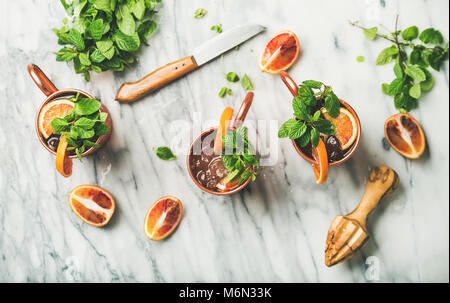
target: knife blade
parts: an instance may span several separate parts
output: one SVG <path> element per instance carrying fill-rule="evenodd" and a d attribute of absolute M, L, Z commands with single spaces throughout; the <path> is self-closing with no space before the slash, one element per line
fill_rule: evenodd
<path fill-rule="evenodd" d="M 134 82 L 126 82 L 121 85 L 115 97 L 116 101 L 129 102 L 137 100 L 149 93 L 163 86 L 197 68 L 236 46 L 265 30 L 265 27 L 257 24 L 247 24 L 237 26 L 218 35 L 202 44 L 194 49 L 191 55 L 168 64 L 156 70 L 139 80 Z"/>

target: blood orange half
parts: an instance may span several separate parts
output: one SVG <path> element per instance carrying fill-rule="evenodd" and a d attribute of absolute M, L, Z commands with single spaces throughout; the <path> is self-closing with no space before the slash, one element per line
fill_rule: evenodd
<path fill-rule="evenodd" d="M 424 133 L 418 121 L 408 114 L 404 113 L 399 113 L 388 118 L 385 123 L 385 135 L 387 140 L 394 149 L 402 155 L 408 158 L 413 159 L 419 158 L 423 154 L 426 145 Z"/>
<path fill-rule="evenodd" d="M 270 74 L 278 74 L 282 71 L 287 70 L 297 59 L 299 54 L 300 48 L 299 42 L 297 36 L 293 32 L 289 31 L 282 31 L 271 38 L 264 48 L 264 49 L 260 56 L 258 64 L 261 70 Z"/>
<path fill-rule="evenodd" d="M 91 225 L 99 227 L 106 225 L 110 220 L 115 210 L 115 202 L 111 194 L 104 189 L 93 185 L 80 185 L 73 189 L 69 194 L 69 203 L 71 208 L 76 215 L 85 222 Z"/>
<path fill-rule="evenodd" d="M 144 232 L 148 238 L 154 241 L 158 241 L 165 238 L 173 232 L 178 225 L 181 219 L 183 211 L 183 207 L 181 202 L 178 198 L 171 196 L 164 196 L 156 201 L 148 211 L 145 218 L 144 225 Z"/>

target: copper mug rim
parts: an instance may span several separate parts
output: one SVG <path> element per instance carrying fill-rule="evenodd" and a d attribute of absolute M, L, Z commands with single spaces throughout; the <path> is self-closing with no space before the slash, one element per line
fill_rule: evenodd
<path fill-rule="evenodd" d="M 329 166 L 335 166 L 343 163 L 347 161 L 355 153 L 359 146 L 361 137 L 361 125 L 359 117 L 355 110 L 351 107 L 348 103 L 341 99 L 339 99 L 340 103 L 354 116 L 357 124 L 358 130 L 356 139 L 351 148 L 343 158 L 339 160 L 334 162 L 328 163 Z M 297 89 L 298 85 L 296 83 L 288 73 L 284 71 L 280 72 L 280 77 L 294 97 L 298 96 Z M 304 158 L 307 161 L 311 163 L 315 163 L 316 161 L 305 154 L 301 150 L 296 143 L 295 140 L 291 140 L 294 147 L 300 156 Z"/>
<path fill-rule="evenodd" d="M 35 128 L 38 139 L 45 149 L 55 156 L 57 151 L 52 150 L 45 142 L 39 130 L 39 116 L 44 106 L 55 99 L 60 96 L 79 93 L 88 98 L 95 99 L 92 95 L 84 91 L 77 89 L 64 89 L 58 90 L 52 82 L 36 64 L 28 64 L 27 69 L 31 77 L 40 90 L 46 95 L 46 98 L 39 108 L 35 120 Z M 91 147 L 81 154 L 83 157 L 96 152 L 104 146 L 110 138 L 112 130 L 112 121 L 110 113 L 106 106 L 102 102 L 99 112 L 104 112 L 108 114 L 108 116 L 105 123 L 110 129 L 108 133 L 99 137 L 96 142 L 101 147 Z M 69 158 L 74 158 L 78 156 L 72 154 Z"/>
<path fill-rule="evenodd" d="M 191 178 L 198 187 L 204 191 L 211 194 L 219 196 L 224 196 L 233 194 L 240 191 L 246 187 L 250 182 L 251 178 L 248 179 L 243 183 L 237 187 L 229 191 L 214 191 L 203 186 L 199 182 L 194 176 L 190 167 L 190 160 L 192 155 L 194 144 L 199 140 L 205 135 L 214 131 L 219 128 L 216 126 L 208 129 L 204 131 L 198 136 L 194 139 L 190 146 L 188 154 L 186 158 L 188 172 Z M 253 100 L 254 92 L 249 92 L 242 103 L 231 128 L 235 129 L 242 125 L 245 119 Z"/>

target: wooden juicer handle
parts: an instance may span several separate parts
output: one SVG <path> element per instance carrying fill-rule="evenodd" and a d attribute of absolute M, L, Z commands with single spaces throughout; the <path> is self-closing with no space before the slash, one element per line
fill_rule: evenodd
<path fill-rule="evenodd" d="M 352 219 L 357 220 L 366 231 L 366 221 L 368 216 L 383 198 L 387 196 L 396 189 L 399 183 L 399 178 L 396 172 L 388 166 L 377 166 L 371 171 L 367 185 L 361 201 L 355 209 L 345 217 Z"/>

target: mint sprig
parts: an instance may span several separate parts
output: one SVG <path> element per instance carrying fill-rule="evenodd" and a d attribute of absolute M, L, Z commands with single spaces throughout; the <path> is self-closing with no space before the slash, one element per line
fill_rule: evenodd
<path fill-rule="evenodd" d="M 322 82 L 313 80 L 307 80 L 302 82 L 298 89 L 298 96 L 294 98 L 292 103 L 295 118 L 287 120 L 280 128 L 278 134 L 279 139 L 288 137 L 292 140 L 297 140 L 301 147 L 303 147 L 310 143 L 315 147 L 318 145 L 321 133 L 327 135 L 334 135 L 336 131 L 334 124 L 330 121 L 321 117 L 321 110 L 317 109 L 318 105 L 317 98 L 323 101 L 323 105 L 331 117 L 336 118 L 340 112 L 340 102 L 330 86 L 326 86 Z"/>
<path fill-rule="evenodd" d="M 54 118 L 51 123 L 53 133 L 57 134 L 66 135 L 66 139 L 69 145 L 68 150 L 74 150 L 74 151 L 81 162 L 81 154 L 91 147 L 96 148 L 101 147 L 96 142 L 99 136 L 109 133 L 109 127 L 105 124 L 108 114 L 104 112 L 99 111 L 101 104 L 99 101 L 92 99 L 82 97 L 78 94 L 70 100 L 75 103 L 74 108 L 71 113 L 62 118 Z"/>
<path fill-rule="evenodd" d="M 63 27 L 52 29 L 58 38 L 58 44 L 65 46 L 56 52 L 56 61 L 73 61 L 75 72 L 79 74 L 83 74 L 86 81 L 90 79 L 90 71 L 92 70 L 98 73 L 109 70 L 120 71 L 135 61 L 134 52 L 138 51 L 143 43 L 147 45 L 147 37 L 153 33 L 156 28 L 154 17 L 156 13 L 156 6 L 161 0 L 84 0 L 72 1 L 60 0 L 71 20 L 71 25 L 66 17 L 63 21 Z"/>
<path fill-rule="evenodd" d="M 377 56 L 376 65 L 384 65 L 394 61 L 394 73 L 396 78 L 391 83 L 382 83 L 381 88 L 384 93 L 394 98 L 394 107 L 401 112 L 408 112 L 417 107 L 417 100 L 422 96 L 422 92 L 426 92 L 432 89 L 434 83 L 434 79 L 428 68 L 430 67 L 438 72 L 444 61 L 449 60 L 449 43 L 443 46 L 444 38 L 441 32 L 433 28 L 426 29 L 420 32 L 418 26 L 411 26 L 402 31 L 398 29 L 398 15 L 395 24 L 395 31 L 389 34 L 384 34 L 378 33 L 378 28 L 366 28 L 361 26 L 356 22 L 350 22 L 350 24 L 363 30 L 366 37 L 371 40 L 378 38 L 385 39 L 393 44 L 385 49 Z M 416 39 L 421 40 L 416 42 Z"/>
<path fill-rule="evenodd" d="M 247 136 L 247 127 L 240 127 L 235 130 L 229 130 L 222 136 L 224 148 L 224 152 L 222 154 L 222 159 L 225 167 L 229 172 L 227 176 L 224 180 L 225 184 L 233 180 L 239 180 L 239 185 L 251 178 L 253 182 L 259 172 L 257 168 L 259 165 L 259 161 L 254 148 Z"/>

